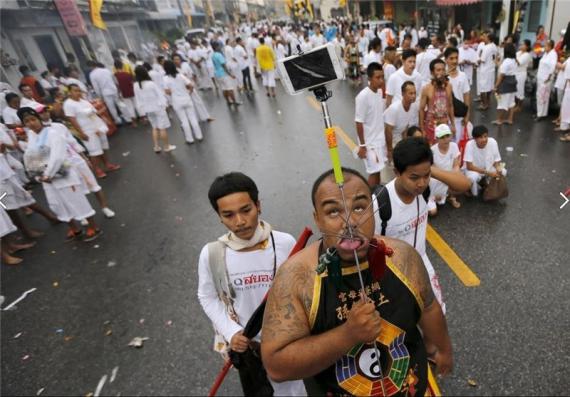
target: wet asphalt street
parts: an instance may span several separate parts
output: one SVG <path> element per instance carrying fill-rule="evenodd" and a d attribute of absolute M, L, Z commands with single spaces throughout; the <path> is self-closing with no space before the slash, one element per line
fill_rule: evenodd
<path fill-rule="evenodd" d="M 268 99 L 262 91 L 243 99 L 244 103 L 238 110 L 230 109 L 213 91 L 202 94 L 216 120 L 204 127 L 205 141 L 187 146 L 175 119 L 169 134 L 178 148 L 170 154 L 153 154 L 149 127 L 123 128 L 110 139 L 112 159 L 124 167 L 101 182 L 117 217 L 105 220 L 91 196 L 104 235 L 92 243 L 64 243 L 65 225 L 52 226 L 34 214 L 25 220 L 46 234 L 32 250 L 21 253 L 26 262 L 16 267 L 1 266 L 1 294 L 6 297 L 4 307 L 30 288 L 38 288 L 12 310 L 1 312 L 1 386 L 3 395 L 34 395 L 43 388 L 43 395 L 84 395 L 94 392 L 102 376 L 108 375 L 100 395 L 206 395 L 223 361 L 212 351 L 213 331 L 197 300 L 197 257 L 202 246 L 225 232 L 207 199 L 207 189 L 215 176 L 235 169 L 252 176 L 260 189 L 264 217 L 277 229 L 297 236 L 306 224 L 314 228 L 311 212 L 310 189 L 315 177 L 330 167 L 322 132 L 321 117 L 304 96 L 288 97 L 279 85 L 277 99 Z M 487 204 L 475 199 L 461 199 L 463 206 L 457 211 L 446 205 L 430 223 L 482 282 L 478 287 L 465 287 L 438 254 L 429 247 L 428 254 L 440 278 L 447 305 L 447 318 L 455 352 L 455 372 L 440 383 L 445 395 L 568 395 L 568 363 L 570 359 L 570 246 L 570 204 L 561 210 L 560 192 L 570 187 L 570 144 L 560 142 L 549 121 L 533 122 L 529 108 L 516 116 L 515 126 L 490 127 L 491 135 L 496 138 L 508 170 L 509 198 L 500 203 Z M 335 95 L 329 102 L 333 121 L 354 137 L 354 97 L 358 90 L 345 81 L 331 85 Z M 237 372 L 231 371 L 219 394 L 240 394 Z M 341 143 L 341 163 L 363 171 L 363 167 Z M 495 113 L 494 108 L 483 115 L 475 110 L 474 124 L 491 122 Z M 126 345 L 136 336 L 149 338 L 139 350 Z M 33 193 L 40 202 L 46 203 L 39 187 Z"/>

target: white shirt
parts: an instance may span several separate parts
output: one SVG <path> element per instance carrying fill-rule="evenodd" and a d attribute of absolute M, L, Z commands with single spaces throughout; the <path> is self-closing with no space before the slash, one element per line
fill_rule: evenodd
<path fill-rule="evenodd" d="M 391 75 L 395 73 L 397 69 L 396 68 L 393 64 L 384 64 L 383 66 L 384 76 L 384 80 L 387 82 L 389 79 Z"/>
<path fill-rule="evenodd" d="M 104 68 L 97 67 L 91 71 L 90 76 L 91 85 L 92 85 L 95 92 L 99 97 L 110 95 L 117 95 L 118 91 L 113 75 L 108 69 Z"/>
<path fill-rule="evenodd" d="M 374 50 L 370 50 L 364 57 L 363 62 L 363 67 L 366 68 L 373 62 L 380 63 L 378 64 L 382 65 L 381 54 L 374 51 Z"/>
<path fill-rule="evenodd" d="M 499 73 L 504 75 L 507 76 L 513 76 L 516 74 L 517 70 L 517 64 L 515 59 L 508 58 L 503 60 L 499 68 Z"/>
<path fill-rule="evenodd" d="M 82 92 L 87 93 L 88 91 L 86 85 L 81 81 L 75 78 L 71 77 L 67 77 L 62 80 L 65 85 L 68 86 L 71 84 L 74 84 L 78 86 Z"/>
<path fill-rule="evenodd" d="M 415 71 L 419 73 L 422 77 L 422 82 L 430 81 L 431 77 L 431 72 L 429 66 L 432 60 L 436 59 L 436 56 L 431 52 L 425 51 L 420 53 L 416 57 L 416 64 Z"/>
<path fill-rule="evenodd" d="M 249 66 L 248 60 L 247 53 L 243 46 L 240 45 L 236 45 L 234 49 L 234 55 L 238 62 L 239 67 L 241 71 Z"/>
<path fill-rule="evenodd" d="M 358 41 L 358 45 L 359 53 L 361 54 L 365 54 L 368 52 L 369 40 L 366 36 L 359 36 Z"/>
<path fill-rule="evenodd" d="M 403 240 L 414 247 L 414 235 L 416 239 L 415 247 L 418 253 L 422 256 L 426 256 L 426 235 L 428 219 L 428 209 L 427 204 L 422 195 L 419 196 L 409 204 L 404 203 L 399 197 L 395 189 L 395 179 L 390 182 L 385 187 L 389 192 L 391 208 L 391 217 L 387 224 L 386 231 L 386 236 Z M 373 200 L 375 223 L 375 234 L 381 235 L 381 221 L 377 205 L 377 199 L 373 196 Z M 419 213 L 418 208 L 417 199 L 419 202 Z"/>
<path fill-rule="evenodd" d="M 392 96 L 392 100 L 401 100 L 402 96 L 401 89 L 404 82 L 408 81 L 412 81 L 416 88 L 417 98 L 416 102 L 420 102 L 419 101 L 422 85 L 422 76 L 418 72 L 414 70 L 411 75 L 407 75 L 404 71 L 402 66 L 401 68 L 391 75 L 387 83 L 386 90 L 387 95 Z"/>
<path fill-rule="evenodd" d="M 494 61 L 498 54 L 497 46 L 492 42 L 488 44 L 485 44 L 482 48 L 480 59 L 481 59 L 481 63 L 480 67 L 482 72 L 487 72 L 495 70 L 495 65 Z"/>
<path fill-rule="evenodd" d="M 188 62 L 182 62 L 180 66 L 181 67 L 177 69 L 179 73 L 185 76 L 186 78 L 191 79 L 194 75 L 194 73 Z"/>
<path fill-rule="evenodd" d="M 548 53 L 545 53 L 540 60 L 538 70 L 536 75 L 538 82 L 545 82 L 547 78 L 551 76 L 555 69 L 558 57 L 556 51 L 552 50 Z"/>
<path fill-rule="evenodd" d="M 137 108 L 140 114 L 154 113 L 165 109 L 167 105 L 167 101 L 162 87 L 161 87 L 153 81 L 143 81 L 141 86 L 138 82 L 134 84 L 134 91 Z"/>
<path fill-rule="evenodd" d="M 408 127 L 415 125 L 419 125 L 419 105 L 415 102 L 411 104 L 409 110 L 406 112 L 400 99 L 391 103 L 384 113 L 384 123 L 393 127 L 392 133 L 393 137 L 393 146 L 402 139 L 402 135 L 406 131 Z"/>
<path fill-rule="evenodd" d="M 22 97 L 20 103 L 20 108 L 28 107 L 33 109 L 36 110 L 38 106 L 42 106 L 41 104 L 36 101 L 32 99 L 29 99 L 25 97 Z"/>
<path fill-rule="evenodd" d="M 456 158 L 461 154 L 459 150 L 458 145 L 454 142 L 450 142 L 450 145 L 448 149 L 447 153 L 443 154 L 440 150 L 438 144 L 434 144 L 431 148 L 433 155 L 434 165 L 443 170 L 451 171 L 453 168 L 453 164 Z"/>
<path fill-rule="evenodd" d="M 8 106 L 3 110 L 3 111 L 2 115 L 4 120 L 4 123 L 8 125 L 12 125 L 14 124 L 21 125 L 22 123 L 17 114 L 17 109 L 13 109 L 12 107 Z"/>
<path fill-rule="evenodd" d="M 85 134 L 92 134 L 98 131 L 106 132 L 108 128 L 102 120 L 98 116 L 96 110 L 91 103 L 83 99 L 76 101 L 70 98 L 68 98 L 63 105 L 64 114 L 68 117 L 75 117 L 80 127 Z"/>
<path fill-rule="evenodd" d="M 532 57 L 530 53 L 526 52 L 518 51 L 516 55 L 516 58 L 518 63 L 517 70 L 517 74 L 524 75 L 526 75 L 528 71 L 529 66 L 532 62 Z"/>
<path fill-rule="evenodd" d="M 152 80 L 159 88 L 163 89 L 164 87 L 164 79 L 165 73 L 163 69 L 161 67 L 161 70 L 153 69 L 148 72 Z M 137 84 L 136 82 L 135 85 Z"/>
<path fill-rule="evenodd" d="M 383 116 L 384 110 L 384 100 L 382 96 L 382 91 L 380 88 L 375 94 L 368 86 L 359 93 L 355 99 L 355 121 L 363 124 L 364 135 L 365 143 L 382 147 L 385 147 L 384 120 Z"/>
<path fill-rule="evenodd" d="M 470 46 L 466 48 L 464 45 L 459 48 L 459 53 L 458 60 L 461 69 L 467 76 L 470 82 L 472 80 L 473 70 L 473 65 L 469 64 L 461 64 L 462 62 L 467 61 L 473 63 L 477 63 L 477 52 Z"/>
<path fill-rule="evenodd" d="M 326 44 L 326 40 L 322 33 L 318 35 L 315 35 L 311 36 L 310 40 L 311 42 L 312 48 L 315 48 L 323 45 Z"/>
<path fill-rule="evenodd" d="M 283 44 L 279 43 L 280 44 L 277 44 L 275 51 L 276 57 L 277 59 L 281 59 L 285 57 L 286 56 L 286 52 L 285 48 Z"/>
<path fill-rule="evenodd" d="M 494 163 L 502 160 L 501 159 L 497 141 L 489 136 L 487 144 L 483 149 L 478 148 L 475 140 L 473 139 L 467 142 L 464 154 L 464 162 L 469 162 L 476 167 L 484 169 L 487 171 L 494 171 Z"/>
<path fill-rule="evenodd" d="M 226 341 L 230 341 L 233 335 L 242 330 L 267 293 L 273 280 L 273 274 L 274 258 L 276 258 L 277 268 L 286 260 L 291 250 L 295 244 L 295 240 L 291 235 L 276 231 L 272 231 L 275 242 L 275 254 L 270 240 L 267 248 L 248 252 L 238 252 L 226 247 L 225 254 L 227 271 L 230 282 L 235 292 L 234 308 L 239 320 L 239 324 L 230 318 L 224 305 L 218 296 L 212 278 L 207 245 L 203 247 L 199 257 L 198 270 L 199 281 L 198 292 L 198 298 L 203 309 L 218 331 L 222 334 Z"/>
<path fill-rule="evenodd" d="M 465 73 L 461 71 L 458 71 L 458 74 L 454 77 L 449 76 L 449 80 L 452 86 L 453 96 L 454 94 L 455 98 L 464 103 L 464 95 L 470 92 L 470 86 L 469 82 Z"/>
<path fill-rule="evenodd" d="M 170 94 L 173 107 L 179 107 L 187 105 L 192 105 L 190 94 L 187 88 L 187 84 L 191 84 L 190 80 L 183 75 L 179 73 L 174 79 L 172 76 L 166 75 L 164 78 L 164 88 L 170 90 L 172 94 Z"/>

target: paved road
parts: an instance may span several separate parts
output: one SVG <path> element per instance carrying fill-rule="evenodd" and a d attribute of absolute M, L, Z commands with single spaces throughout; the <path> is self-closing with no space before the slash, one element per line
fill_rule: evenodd
<path fill-rule="evenodd" d="M 198 252 L 204 244 L 224 232 L 207 199 L 207 188 L 215 176 L 233 169 L 252 175 L 260 188 L 264 216 L 275 228 L 297 235 L 306 224 L 313 227 L 309 192 L 313 180 L 330 165 L 322 135 L 320 116 L 302 96 L 288 97 L 279 89 L 277 99 L 270 100 L 260 92 L 246 100 L 239 110 L 230 109 L 212 92 L 203 95 L 217 121 L 205 127 L 205 142 L 187 147 L 177 126 L 170 133 L 179 148 L 171 154 L 152 154 L 149 128 L 124 128 L 111 139 L 112 157 L 124 167 L 101 182 L 118 217 L 108 221 L 97 215 L 105 234 L 93 243 L 63 243 L 65 226 L 52 227 L 34 215 L 26 220 L 46 233 L 35 248 L 23 254 L 25 262 L 17 267 L 1 267 L 1 292 L 8 304 L 29 288 L 38 288 L 12 311 L 1 311 L 2 391 L 4 395 L 33 395 L 44 387 L 43 395 L 83 395 L 94 391 L 101 377 L 118 367 L 114 383 L 105 382 L 103 395 L 205 395 L 222 363 L 212 350 L 212 329 L 196 298 Z M 447 303 L 449 327 L 455 350 L 455 373 L 440 383 L 446 395 L 567 394 L 567 364 L 570 359 L 570 287 L 568 232 L 570 205 L 562 211 L 559 193 L 570 185 L 570 145 L 559 142 L 548 122 L 532 123 L 529 112 L 518 115 L 514 127 L 491 128 L 509 170 L 510 197 L 501 204 L 485 204 L 476 200 L 465 200 L 460 211 L 445 207 L 431 224 L 481 279 L 480 287 L 466 288 L 433 250 L 428 252 L 440 277 Z M 355 89 L 347 83 L 337 83 L 330 104 L 333 122 L 352 134 Z M 236 373 L 232 373 L 221 389 L 222 394 L 240 393 Z M 343 147 L 340 154 L 343 164 L 362 170 L 362 165 Z M 135 336 L 149 337 L 141 350 L 126 346 Z M 476 121 L 489 122 L 495 111 L 488 111 L 488 119 L 476 112 Z M 468 378 L 478 383 L 474 388 L 467 384 Z M 40 188 L 35 195 L 43 201 Z"/>

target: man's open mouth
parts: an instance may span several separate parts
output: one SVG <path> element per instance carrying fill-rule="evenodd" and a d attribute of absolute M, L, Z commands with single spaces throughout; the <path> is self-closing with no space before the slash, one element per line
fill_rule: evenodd
<path fill-rule="evenodd" d="M 349 238 L 351 237 L 346 237 L 340 239 L 337 245 L 340 249 L 348 251 L 357 250 L 363 246 L 365 241 L 361 238 L 357 237 Z"/>

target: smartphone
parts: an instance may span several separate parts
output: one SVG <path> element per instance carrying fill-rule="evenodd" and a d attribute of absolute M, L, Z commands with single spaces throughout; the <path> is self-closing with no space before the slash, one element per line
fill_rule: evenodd
<path fill-rule="evenodd" d="M 338 56 L 333 45 L 329 43 L 323 46 L 318 47 L 302 54 L 291 56 L 278 61 L 277 66 L 282 83 L 289 94 L 294 95 L 322 85 L 326 83 L 344 78 L 344 72 L 341 61 Z"/>

